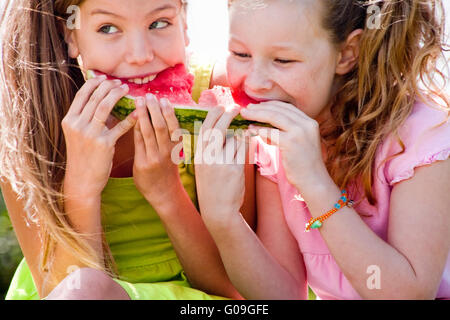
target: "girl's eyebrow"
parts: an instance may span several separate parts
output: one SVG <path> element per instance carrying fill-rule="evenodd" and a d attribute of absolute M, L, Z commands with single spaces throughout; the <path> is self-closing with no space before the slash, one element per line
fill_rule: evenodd
<path fill-rule="evenodd" d="M 296 48 L 297 47 L 291 44 L 273 44 L 272 47 L 273 49 L 280 50 L 291 50 Z"/>
<path fill-rule="evenodd" d="M 302 51 L 301 48 L 293 44 L 289 43 L 275 43 L 269 47 L 272 48 L 270 49 L 281 51 L 297 51 L 301 52 Z M 229 41 L 231 42 L 233 41 L 245 46 L 245 43 L 234 36 L 235 35 L 230 35 Z"/>
<path fill-rule="evenodd" d="M 238 43 L 244 45 L 245 47 L 245 43 L 237 38 L 233 35 L 231 34 L 229 38 L 230 43 L 231 41 L 238 42 Z"/>
<path fill-rule="evenodd" d="M 110 15 L 120 19 L 125 19 L 124 17 L 112 12 L 109 12 L 102 9 L 93 9 L 90 14 L 91 16 L 94 15 L 101 14 L 106 15 Z M 159 12 L 170 9 L 177 10 L 177 9 L 174 5 L 170 4 L 165 4 L 167 5 L 164 5 L 155 9 L 148 14 L 146 15 L 148 16 L 153 15 Z"/>

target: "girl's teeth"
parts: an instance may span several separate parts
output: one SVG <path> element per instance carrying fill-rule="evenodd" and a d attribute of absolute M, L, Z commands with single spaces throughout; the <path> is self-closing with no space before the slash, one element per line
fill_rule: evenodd
<path fill-rule="evenodd" d="M 156 77 L 156 75 L 151 75 L 153 76 L 149 76 L 142 79 L 141 78 L 129 79 L 128 78 L 128 82 L 134 83 L 137 84 L 145 84 L 149 82 L 154 80 Z"/>

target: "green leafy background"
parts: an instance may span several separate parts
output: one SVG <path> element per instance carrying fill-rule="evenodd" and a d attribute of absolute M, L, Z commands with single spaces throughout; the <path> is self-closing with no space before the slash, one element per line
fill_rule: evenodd
<path fill-rule="evenodd" d="M 23 256 L 14 232 L 4 204 L 3 198 L 0 193 L 0 299 L 4 299 L 6 293 L 15 270 L 17 267 Z"/>

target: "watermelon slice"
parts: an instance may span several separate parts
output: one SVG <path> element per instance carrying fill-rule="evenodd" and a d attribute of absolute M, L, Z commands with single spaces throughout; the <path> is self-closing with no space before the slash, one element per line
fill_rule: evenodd
<path fill-rule="evenodd" d="M 135 99 L 139 96 L 144 96 L 148 93 L 152 93 L 159 99 L 166 98 L 171 102 L 174 107 L 176 116 L 179 122 L 181 128 L 188 130 L 192 134 L 194 134 L 194 123 L 197 121 L 203 122 L 205 119 L 209 110 L 219 105 L 225 106 L 226 108 L 245 107 L 250 103 L 258 103 L 252 100 L 241 91 L 235 91 L 229 88 L 220 86 L 216 86 L 212 89 L 203 91 L 197 105 L 191 96 L 194 78 L 192 74 L 188 73 L 183 64 L 178 64 L 159 73 L 155 79 L 145 84 L 140 84 L 131 83 L 124 79 L 119 78 L 123 83 L 127 83 L 129 87 L 129 91 L 128 95 L 120 99 L 112 111 L 112 115 L 121 120 L 125 119 L 129 114 L 135 110 Z M 270 127 L 270 125 L 244 119 L 240 114 L 232 120 L 229 129 L 247 129 L 250 124 L 261 126 Z M 99 72 L 90 70 L 86 73 L 88 79 L 103 75 Z M 108 80 L 118 79 L 106 74 Z"/>

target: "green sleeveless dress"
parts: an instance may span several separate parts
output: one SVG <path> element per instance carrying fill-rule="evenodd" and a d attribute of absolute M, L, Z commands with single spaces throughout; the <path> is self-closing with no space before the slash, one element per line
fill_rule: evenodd
<path fill-rule="evenodd" d="M 110 178 L 102 194 L 102 219 L 105 235 L 118 269 L 118 279 L 113 279 L 125 289 L 131 299 L 150 300 L 183 299 L 183 300 L 226 299 L 222 297 L 210 295 L 198 290 L 191 288 L 164 227 L 157 213 L 137 189 L 131 176 L 130 178 Z M 24 258 L 19 265 L 13 278 L 6 296 L 6 300 L 35 300 L 40 299 L 30 271 Z M 195 84 L 193 90 L 193 98 L 198 98 L 200 91 L 208 88 L 212 69 L 212 65 L 196 65 L 191 63 L 191 70 L 195 76 Z M 179 167 L 181 180 L 193 203 L 197 205 L 193 165 L 181 163 Z M 191 150 L 189 143 L 191 139 L 185 139 L 185 150 Z"/>

